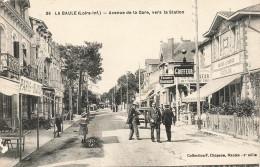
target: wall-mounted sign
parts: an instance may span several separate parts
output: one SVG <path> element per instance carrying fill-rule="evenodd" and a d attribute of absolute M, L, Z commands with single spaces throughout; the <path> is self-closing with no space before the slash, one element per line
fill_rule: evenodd
<path fill-rule="evenodd" d="M 199 71 L 199 83 L 208 83 L 210 80 L 210 73 L 209 69 L 203 69 Z M 179 79 L 178 83 L 182 84 L 186 84 L 195 83 L 197 82 L 196 71 L 194 74 L 194 77 L 179 77 Z"/>
<path fill-rule="evenodd" d="M 20 93 L 23 94 L 31 95 L 36 96 L 41 96 L 42 94 L 42 84 L 39 83 L 29 79 L 21 76 L 20 79 Z"/>
<path fill-rule="evenodd" d="M 162 84 L 174 84 L 174 76 L 160 76 L 159 79 L 159 83 Z"/>
<path fill-rule="evenodd" d="M 215 71 L 212 73 L 212 78 L 214 79 L 223 77 L 239 73 L 242 73 L 243 71 L 243 64 L 237 64 L 239 65 L 232 66 L 221 70 Z"/>
<path fill-rule="evenodd" d="M 178 66 L 174 67 L 174 76 L 177 77 L 193 77 L 194 75 L 194 66 L 192 65 L 186 65 L 184 66 Z"/>
<path fill-rule="evenodd" d="M 237 64 L 241 63 L 240 54 L 236 54 L 230 57 L 228 57 L 224 59 L 220 60 L 216 62 L 214 62 L 213 66 L 213 70 L 215 71 L 220 70 L 227 67 L 232 66 L 236 64 Z"/>

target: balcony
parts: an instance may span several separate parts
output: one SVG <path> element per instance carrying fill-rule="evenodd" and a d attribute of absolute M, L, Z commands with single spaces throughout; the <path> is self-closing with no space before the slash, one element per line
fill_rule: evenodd
<path fill-rule="evenodd" d="M 35 68 L 29 65 L 25 66 L 21 66 L 21 76 L 23 76 L 30 79 L 35 81 L 39 81 L 38 76 L 38 70 Z"/>
<path fill-rule="evenodd" d="M 17 78 L 18 80 L 19 72 L 19 60 L 16 58 L 7 53 L 1 53 L 0 58 L 1 61 L 0 66 L 0 75 L 3 76 L 10 78 Z"/>

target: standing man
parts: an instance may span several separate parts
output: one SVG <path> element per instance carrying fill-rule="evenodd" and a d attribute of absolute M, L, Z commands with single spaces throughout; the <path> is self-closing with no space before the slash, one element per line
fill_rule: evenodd
<path fill-rule="evenodd" d="M 134 133 L 135 133 L 137 140 L 140 140 L 139 136 L 138 125 L 140 125 L 139 119 L 138 115 L 140 114 L 136 109 L 137 105 L 138 107 L 138 102 L 134 102 L 132 106 L 129 110 L 128 113 L 127 124 L 129 124 L 130 133 L 129 134 L 129 140 L 130 140 L 134 139 L 132 138 Z"/>
<path fill-rule="evenodd" d="M 164 105 L 165 109 L 162 116 L 163 120 L 163 124 L 165 125 L 166 132 L 168 140 L 166 141 L 171 141 L 171 127 L 173 120 L 174 116 L 172 111 L 169 109 L 169 105 L 167 104 Z"/>
<path fill-rule="evenodd" d="M 161 117 L 161 113 L 159 109 L 157 107 L 156 109 L 156 104 L 154 101 L 152 104 L 152 108 L 150 110 L 148 114 L 149 122 L 150 120 L 151 132 L 151 139 L 154 143 L 155 142 L 154 137 L 154 129 L 156 129 L 156 132 L 157 142 L 160 142 L 160 131 Z"/>

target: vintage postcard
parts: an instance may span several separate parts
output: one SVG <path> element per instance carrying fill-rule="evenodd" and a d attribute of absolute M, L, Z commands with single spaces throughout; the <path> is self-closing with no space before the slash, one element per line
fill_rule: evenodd
<path fill-rule="evenodd" d="M 252 0 L 126 0 L 0 0 L 0 167 L 58 166 L 259 166 L 260 112 L 260 0 Z"/>

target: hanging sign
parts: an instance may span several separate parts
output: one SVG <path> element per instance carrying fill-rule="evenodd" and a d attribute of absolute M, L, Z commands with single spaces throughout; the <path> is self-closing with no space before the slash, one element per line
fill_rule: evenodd
<path fill-rule="evenodd" d="M 159 83 L 162 84 L 174 84 L 174 76 L 160 76 L 159 79 Z"/>
<path fill-rule="evenodd" d="M 178 66 L 174 67 L 174 71 L 172 72 L 174 72 L 174 76 L 177 77 L 194 77 L 194 66 L 192 65 L 186 65 L 184 66 Z"/>

